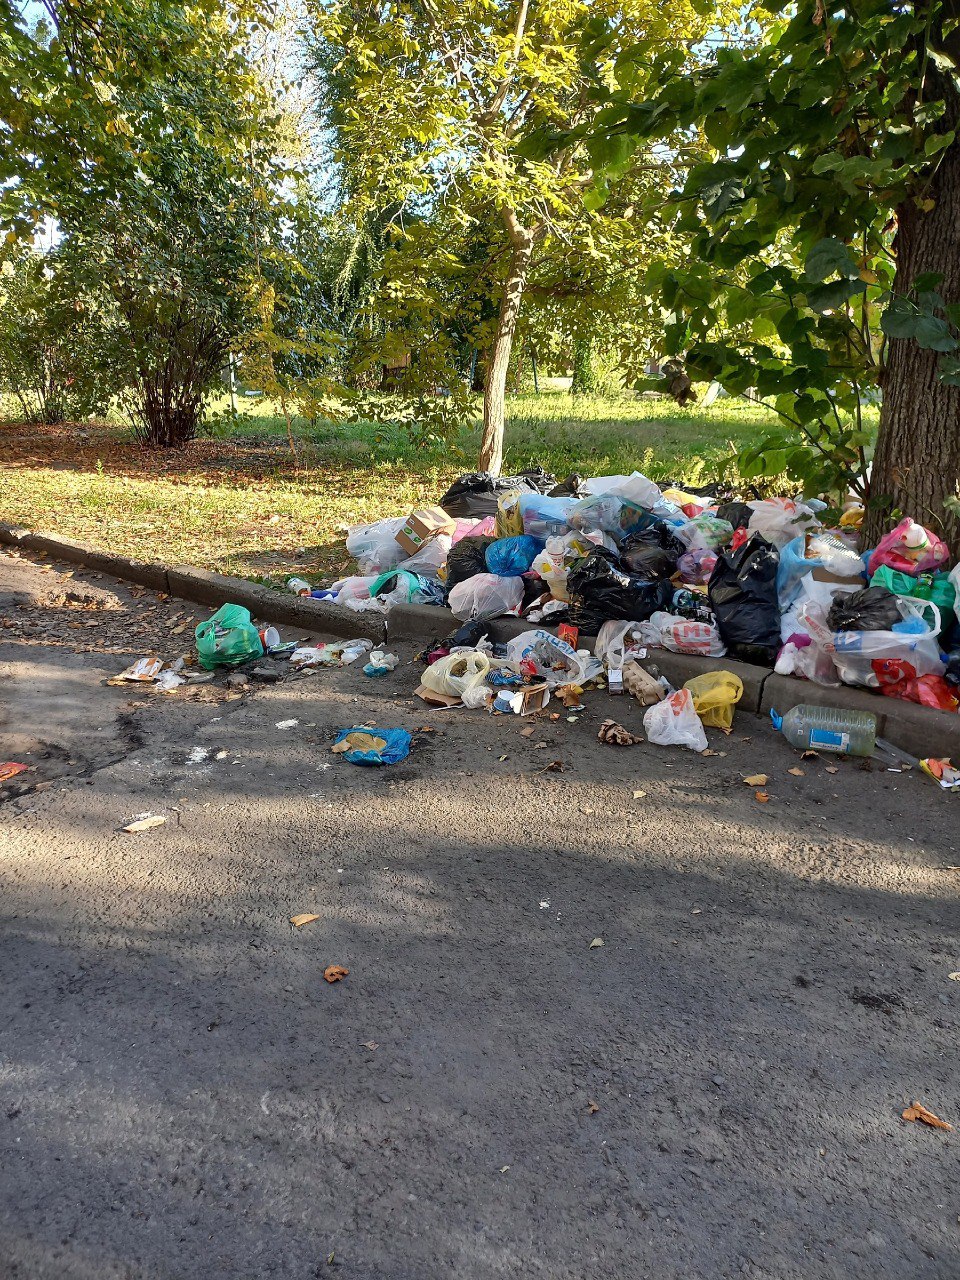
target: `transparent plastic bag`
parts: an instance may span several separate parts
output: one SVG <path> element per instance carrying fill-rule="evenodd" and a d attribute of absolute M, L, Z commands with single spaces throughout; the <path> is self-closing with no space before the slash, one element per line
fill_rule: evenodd
<path fill-rule="evenodd" d="M 621 533 L 621 515 L 624 503 L 620 497 L 612 493 L 605 493 L 586 498 L 576 503 L 569 511 L 568 522 L 572 528 L 587 532 L 598 530 L 613 533 Z"/>
<path fill-rule="evenodd" d="M 733 534 L 733 526 L 727 521 L 710 514 L 702 514 L 693 518 L 677 530 L 676 535 L 689 551 L 708 551 L 713 552 L 730 541 Z"/>
<path fill-rule="evenodd" d="M 594 647 L 594 654 L 608 670 L 621 670 L 625 663 L 639 656 L 645 648 L 640 623 L 618 620 L 608 620 L 600 627 Z"/>
<path fill-rule="evenodd" d="M 643 726 L 648 739 L 653 744 L 667 746 L 673 745 L 684 746 L 699 753 L 707 749 L 707 741 L 703 725 L 697 714 L 691 692 L 686 687 L 676 691 L 663 700 L 648 707 L 643 718 Z"/>
<path fill-rule="evenodd" d="M 446 563 L 453 541 L 450 534 L 438 534 L 426 541 L 420 549 L 411 557 L 402 561 L 394 567 L 424 577 L 439 580 L 441 570 Z"/>
<path fill-rule="evenodd" d="M 569 530 L 568 514 L 576 504 L 575 500 L 567 497 L 552 498 L 538 494 L 522 494 L 518 501 L 523 527 L 522 532 L 533 536 L 543 541 L 552 536 L 566 534 Z"/>
<path fill-rule="evenodd" d="M 506 645 L 507 661 L 517 667 L 524 661 L 533 665 L 534 673 L 552 687 L 568 684 L 581 684 L 589 678 L 588 666 L 573 647 L 550 632 L 538 630 L 512 638 Z"/>
<path fill-rule="evenodd" d="M 704 726 L 719 728 L 727 733 L 732 729 L 735 706 L 743 696 L 744 686 L 739 677 L 729 671 L 720 670 L 703 674 L 686 681 L 683 687 L 691 693 L 695 709 Z"/>
<path fill-rule="evenodd" d="M 798 611 L 798 617 L 805 630 L 822 650 L 829 654 L 843 683 L 875 688 L 881 685 L 880 673 L 885 665 L 898 668 L 903 675 L 909 666 L 911 676 L 942 675 L 946 669 L 936 636 L 940 625 L 939 610 L 930 602 L 916 601 L 900 598 L 905 620 L 924 624 L 924 632 L 870 631 L 831 632 L 826 623 L 824 610 L 815 605 L 802 605 Z M 931 621 L 926 622 L 925 615 L 930 615 Z"/>
<path fill-rule="evenodd" d="M 519 506 L 519 499 L 528 490 L 520 489 L 512 489 L 499 495 L 497 501 L 497 514 L 495 520 L 495 536 L 499 539 L 522 535 L 524 531 L 523 519 Z"/>
<path fill-rule="evenodd" d="M 504 577 L 487 573 L 480 573 L 458 583 L 449 592 L 448 604 L 455 617 L 462 621 L 497 617 L 507 614 L 517 614 L 523 601 L 524 591 L 523 579 L 519 577 Z"/>
<path fill-rule="evenodd" d="M 406 516 L 381 520 L 370 524 L 353 526 L 348 532 L 346 540 L 346 551 L 357 560 L 360 575 L 373 576 L 398 565 L 404 560 L 406 553 L 395 540 L 395 536 L 403 527 L 406 522 Z"/>
<path fill-rule="evenodd" d="M 426 667 L 421 676 L 421 682 L 426 688 L 449 697 L 462 697 L 465 691 L 483 684 L 491 666 L 490 657 L 480 650 L 462 650 L 451 654 Z"/>

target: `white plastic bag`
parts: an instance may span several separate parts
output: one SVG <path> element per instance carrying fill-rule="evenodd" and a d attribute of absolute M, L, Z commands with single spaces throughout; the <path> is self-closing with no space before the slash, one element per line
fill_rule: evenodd
<path fill-rule="evenodd" d="M 820 525 L 818 517 L 807 505 L 784 498 L 772 498 L 748 503 L 753 512 L 748 525 L 748 534 L 760 533 L 764 538 L 779 549 L 807 530 Z"/>
<path fill-rule="evenodd" d="M 690 620 L 664 611 L 655 611 L 649 619 L 639 625 L 644 643 L 674 652 L 700 655 L 710 657 L 721 657 L 727 653 L 716 624 Z"/>
<path fill-rule="evenodd" d="M 650 743 L 666 746 L 673 745 L 685 746 L 699 753 L 707 749 L 707 739 L 704 729 L 695 709 L 691 692 L 685 688 L 676 691 L 663 700 L 649 707 L 643 717 L 644 730 Z"/>
<path fill-rule="evenodd" d="M 345 605 L 352 600 L 370 600 L 370 587 L 378 575 L 347 577 L 334 585 L 337 592 L 335 600 L 337 604 Z"/>
<path fill-rule="evenodd" d="M 450 591 L 448 604 L 455 617 L 462 621 L 494 618 L 510 613 L 517 614 L 523 600 L 524 588 L 521 577 L 505 577 L 486 573 L 482 573 L 456 584 Z"/>
<path fill-rule="evenodd" d="M 930 602 L 897 597 L 904 618 L 932 615 L 933 625 L 924 633 L 903 633 L 892 631 L 856 631 L 832 632 L 827 625 L 822 608 L 814 604 L 803 604 L 796 613 L 805 631 L 831 658 L 842 681 L 847 684 L 873 688 L 880 687 L 881 681 L 873 666 L 874 662 L 905 663 L 911 665 L 917 677 L 930 674 L 942 675 L 945 669 L 937 639 L 940 622 L 939 610 Z"/>
<path fill-rule="evenodd" d="M 370 524 L 353 526 L 348 532 L 346 543 L 347 552 L 357 560 L 361 575 L 377 575 L 400 564 L 404 560 L 406 553 L 395 540 L 395 535 L 405 524 L 406 516 L 381 520 Z"/>
<path fill-rule="evenodd" d="M 587 664 L 573 647 L 553 634 L 542 629 L 513 637 L 506 645 L 506 660 L 517 667 L 523 661 L 530 661 L 535 668 L 536 674 L 552 688 L 570 683 L 581 684 L 589 678 Z"/>

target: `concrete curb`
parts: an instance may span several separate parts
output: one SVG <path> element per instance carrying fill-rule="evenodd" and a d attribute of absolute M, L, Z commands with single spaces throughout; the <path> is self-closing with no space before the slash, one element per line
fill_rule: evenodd
<path fill-rule="evenodd" d="M 365 637 L 379 643 L 401 640 L 426 641 L 448 635 L 461 624 L 447 608 L 421 605 L 397 605 L 386 615 L 357 613 L 327 601 L 297 597 L 244 580 L 189 566 L 168 567 L 162 564 L 129 559 L 59 535 L 34 533 L 16 526 L 0 524 L 0 543 L 42 553 L 215 608 L 227 602 L 243 605 L 260 621 L 278 623 L 347 638 Z M 915 756 L 949 756 L 960 763 L 960 716 L 847 686 L 827 688 L 793 677 L 776 675 L 772 670 L 727 659 L 711 659 L 654 649 L 642 665 L 666 676 L 676 686 L 699 674 L 723 668 L 737 674 L 745 684 L 739 710 L 767 716 L 772 708 L 782 714 L 802 703 L 866 711 L 877 717 L 879 735 Z M 490 622 L 490 637 L 500 644 L 537 626 L 515 618 L 499 618 Z"/>

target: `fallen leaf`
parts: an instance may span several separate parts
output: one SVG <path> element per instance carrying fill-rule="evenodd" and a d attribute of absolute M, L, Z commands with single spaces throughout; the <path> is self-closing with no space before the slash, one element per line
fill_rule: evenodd
<path fill-rule="evenodd" d="M 564 771 L 564 763 L 560 760 L 555 760 L 548 763 L 544 770 L 546 772 L 551 772 L 560 773 Z"/>
<path fill-rule="evenodd" d="M 290 918 L 291 923 L 298 928 L 304 925 L 320 919 L 320 915 L 313 913 L 300 913 Z"/>
<path fill-rule="evenodd" d="M 28 766 L 24 764 L 16 762 L 4 762 L 0 764 L 0 782 L 4 782 L 27 770 Z"/>
<path fill-rule="evenodd" d="M 642 790 L 634 790 L 633 795 L 633 799 L 641 799 L 645 797 L 647 793 Z"/>
<path fill-rule="evenodd" d="M 757 790 L 755 793 L 755 799 L 761 803 L 767 803 L 770 798 L 769 794 L 763 790 Z"/>
<path fill-rule="evenodd" d="M 581 811 L 584 815 L 592 815 L 595 811 L 591 808 L 582 808 Z"/>
<path fill-rule="evenodd" d="M 953 1126 L 938 1117 L 916 1100 L 902 1112 L 902 1118 L 907 1121 L 914 1121 L 918 1120 L 927 1125 L 941 1130 L 952 1131 Z"/>
<path fill-rule="evenodd" d="M 558 722 L 561 718 L 560 713 L 551 713 L 549 717 L 551 722 Z"/>
<path fill-rule="evenodd" d="M 719 753 L 712 749 L 708 748 L 700 752 L 701 756 L 709 756 L 713 757 L 718 755 Z"/>
<path fill-rule="evenodd" d="M 831 774 L 836 774 L 839 770 L 837 766 L 827 766 L 825 771 Z"/>
<path fill-rule="evenodd" d="M 505 755 L 501 755 L 503 756 L 498 757 L 498 762 L 503 762 L 507 760 L 509 756 Z"/>
<path fill-rule="evenodd" d="M 806 759 L 819 759 L 819 753 L 815 750 L 809 749 L 801 752 L 801 758 Z"/>
<path fill-rule="evenodd" d="M 588 1114 L 593 1114 L 597 1113 L 600 1109 L 599 1105 L 595 1101 L 589 1100 L 587 1110 Z"/>
<path fill-rule="evenodd" d="M 334 983 L 340 981 L 344 978 L 349 975 L 349 969 L 339 965 L 330 965 L 324 970 L 323 977 L 329 983 Z"/>
<path fill-rule="evenodd" d="M 755 787 L 764 786 L 768 781 L 768 775 L 764 774 L 755 774 L 743 778 L 744 784 Z"/>
<path fill-rule="evenodd" d="M 362 1047 L 364 1047 L 371 1051 L 376 1051 L 379 1047 L 378 1042 L 371 1040 L 366 1042 L 362 1042 Z"/>
<path fill-rule="evenodd" d="M 147 815 L 142 818 L 133 821 L 124 826 L 122 830 L 129 833 L 138 833 L 163 825 L 166 821 L 165 816 L 153 815 Z"/>
<path fill-rule="evenodd" d="M 960 982 L 960 971 L 955 971 L 948 974 L 948 979 L 955 981 Z"/>
<path fill-rule="evenodd" d="M 536 730 L 536 726 L 531 725 L 521 731 L 520 736 L 527 737 L 527 738 L 533 735 Z"/>
<path fill-rule="evenodd" d="M 533 750 L 538 750 L 547 748 L 549 744 L 544 741 L 534 744 Z"/>
<path fill-rule="evenodd" d="M 428 725 L 423 725 L 425 726 L 420 726 L 417 732 L 422 733 L 433 733 L 437 732 L 436 728 Z"/>
<path fill-rule="evenodd" d="M 797 767 L 793 767 L 786 771 L 790 774 L 794 776 L 801 777 L 805 776 L 805 771 Z"/>
<path fill-rule="evenodd" d="M 604 944 L 602 937 L 595 937 L 590 943 L 588 949 L 592 949 L 602 947 Z"/>
<path fill-rule="evenodd" d="M 633 734 L 620 724 L 612 719 L 607 718 L 602 722 L 597 736 L 599 741 L 606 744 L 626 746 L 642 743 L 643 739 Z"/>
<path fill-rule="evenodd" d="M 177 635 L 182 634 L 186 629 L 186 624 L 182 624 L 172 629 L 172 634 Z"/>

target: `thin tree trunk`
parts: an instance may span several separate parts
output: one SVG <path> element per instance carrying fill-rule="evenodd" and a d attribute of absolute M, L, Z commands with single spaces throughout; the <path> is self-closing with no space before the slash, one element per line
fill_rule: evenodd
<path fill-rule="evenodd" d="M 574 343 L 571 394 L 576 395 L 586 394 L 595 389 L 595 383 L 593 375 L 592 362 L 593 341 L 592 334 L 585 328 L 577 332 Z"/>
<path fill-rule="evenodd" d="M 499 474 L 502 468 L 505 419 L 505 390 L 514 335 L 533 252 L 534 236 L 528 232 L 519 230 L 512 236 L 514 244 L 500 308 L 495 336 L 487 366 L 484 389 L 484 409 L 483 432 L 479 461 L 480 470 Z"/>
<path fill-rule="evenodd" d="M 863 546 L 872 547 L 891 525 L 893 513 L 914 518 L 945 538 L 955 556 L 960 554 L 960 520 L 945 508 L 945 499 L 957 496 L 960 477 L 960 388 L 943 384 L 937 377 L 938 354 L 921 348 L 911 339 L 891 339 L 883 386 L 883 401 L 870 487 L 871 502 L 863 529 Z M 932 271 L 944 275 L 938 290 L 948 304 L 960 301 L 960 147 L 957 143 L 946 152 L 929 193 L 936 203 L 931 211 L 925 214 L 910 200 L 897 209 L 895 294 L 906 294 L 919 274 Z"/>

